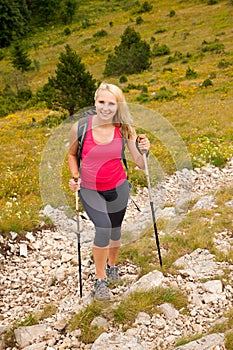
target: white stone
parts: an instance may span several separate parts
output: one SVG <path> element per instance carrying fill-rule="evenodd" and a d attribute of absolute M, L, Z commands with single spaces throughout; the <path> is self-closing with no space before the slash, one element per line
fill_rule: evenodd
<path fill-rule="evenodd" d="M 101 327 L 105 330 L 109 329 L 108 328 L 108 322 L 106 318 L 98 316 L 99 317 L 95 317 L 91 323 L 91 326 L 96 326 Z"/>
<path fill-rule="evenodd" d="M 204 290 L 211 293 L 215 293 L 219 294 L 222 293 L 223 288 L 222 283 L 220 280 L 210 280 L 212 281 L 208 281 L 202 284 Z"/>
<path fill-rule="evenodd" d="M 150 272 L 142 277 L 127 290 L 126 295 L 136 291 L 148 291 L 153 288 L 160 286 L 162 283 L 164 278 L 163 273 L 157 270 L 153 270 L 155 271 Z"/>
<path fill-rule="evenodd" d="M 181 346 L 175 348 L 175 350 L 201 350 L 206 349 L 211 350 L 215 350 L 217 346 L 224 346 L 225 339 L 223 334 L 210 334 L 212 335 L 208 335 L 196 341 L 193 341 L 185 345 Z"/>
<path fill-rule="evenodd" d="M 20 252 L 20 256 L 27 257 L 27 244 L 25 243 L 21 243 L 19 244 Z"/>
<path fill-rule="evenodd" d="M 144 312 L 139 312 L 135 320 L 135 324 L 139 324 L 150 325 L 151 323 L 151 316 L 148 314 Z"/>
<path fill-rule="evenodd" d="M 130 349 L 139 350 L 144 350 L 144 348 L 135 336 L 127 336 L 121 333 L 102 333 L 99 338 L 95 341 L 91 348 L 91 350 L 101 350 L 106 349 L 117 350 L 121 349 L 122 350 L 132 350 Z"/>
<path fill-rule="evenodd" d="M 37 325 L 31 326 L 25 327 L 27 326 L 20 327 L 14 330 L 15 337 L 17 342 L 21 348 L 23 348 L 29 345 L 33 342 L 40 337 L 45 335 L 46 331 L 46 325 L 40 324 L 42 325 Z"/>
<path fill-rule="evenodd" d="M 166 317 L 167 318 L 171 320 L 178 318 L 179 314 L 179 312 L 175 309 L 173 305 L 169 303 L 165 303 L 161 305 L 158 308 L 163 312 Z"/>

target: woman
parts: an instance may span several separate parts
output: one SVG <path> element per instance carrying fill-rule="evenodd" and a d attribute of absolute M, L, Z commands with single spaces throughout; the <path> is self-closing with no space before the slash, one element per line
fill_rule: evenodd
<path fill-rule="evenodd" d="M 126 138 L 126 143 L 133 160 L 139 168 L 144 169 L 143 152 L 148 152 L 150 145 L 148 138 L 142 133 L 137 137 L 131 118 L 127 104 L 121 89 L 112 84 L 101 83 L 95 94 L 95 100 L 96 114 L 89 117 L 87 132 L 83 143 L 81 167 L 79 172 L 77 161 L 78 142 L 77 137 L 77 133 L 78 121 L 72 126 L 70 134 L 70 145 L 68 155 L 68 163 L 72 178 L 69 182 L 70 189 L 76 191 L 80 189 L 80 197 L 83 207 L 94 224 L 95 228 L 95 236 L 93 244 L 93 252 L 96 274 L 96 279 L 94 289 L 94 297 L 98 300 L 108 300 L 110 297 L 106 276 L 109 281 L 115 281 L 119 279 L 118 268 L 116 264 L 120 246 L 121 232 L 122 223 L 127 207 L 129 192 L 129 185 L 125 171 L 121 161 L 122 147 L 123 145 L 122 138 Z M 136 138 L 138 142 L 136 146 Z"/>

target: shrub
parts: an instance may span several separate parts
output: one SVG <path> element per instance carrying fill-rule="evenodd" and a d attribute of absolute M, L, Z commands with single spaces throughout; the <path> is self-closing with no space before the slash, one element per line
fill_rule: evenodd
<path fill-rule="evenodd" d="M 167 60 L 166 64 L 168 64 L 179 61 L 180 60 L 183 58 L 183 54 L 181 52 L 177 51 L 176 51 L 173 56 L 169 56 Z"/>
<path fill-rule="evenodd" d="M 10 97 L 6 98 L 0 95 L 0 117 L 3 117 L 15 111 L 20 108 L 20 104 L 19 103 L 15 97 Z"/>
<path fill-rule="evenodd" d="M 186 73 L 185 77 L 188 79 L 193 79 L 197 78 L 198 75 L 196 71 L 193 69 L 189 67 L 188 67 L 186 71 Z"/>
<path fill-rule="evenodd" d="M 157 101 L 162 101 L 166 100 L 167 101 L 171 101 L 179 97 L 184 98 L 186 97 L 182 94 L 178 92 L 173 92 L 173 91 L 168 89 L 164 86 L 162 86 L 155 94 L 152 99 L 152 100 Z"/>
<path fill-rule="evenodd" d="M 143 86 L 140 84 L 137 85 L 132 83 L 130 84 L 128 84 L 128 89 L 141 90 Z"/>
<path fill-rule="evenodd" d="M 225 45 L 221 43 L 220 43 L 218 39 L 217 39 L 214 41 L 209 42 L 205 40 L 202 43 L 202 52 L 206 52 L 208 51 L 216 53 L 222 53 L 224 51 L 225 47 Z"/>
<path fill-rule="evenodd" d="M 70 28 L 66 27 L 68 28 L 65 28 L 63 32 L 65 36 L 66 35 L 67 36 L 71 34 L 71 32 Z"/>
<path fill-rule="evenodd" d="M 221 59 L 218 64 L 218 68 L 226 68 L 230 66 L 231 64 L 232 66 L 231 62 L 230 62 L 225 59 Z"/>
<path fill-rule="evenodd" d="M 165 28 L 162 28 L 158 29 L 156 32 L 155 30 L 155 34 L 158 34 L 166 32 L 168 30 Z"/>
<path fill-rule="evenodd" d="M 175 16 L 176 13 L 175 10 L 171 10 L 169 14 L 169 17 L 171 17 Z"/>
<path fill-rule="evenodd" d="M 146 93 L 142 93 L 135 99 L 139 102 L 140 102 L 144 103 L 149 101 L 149 95 Z"/>
<path fill-rule="evenodd" d="M 136 24 L 139 25 L 144 22 L 143 18 L 140 16 L 136 18 Z"/>
<path fill-rule="evenodd" d="M 204 87 L 213 86 L 213 83 L 211 79 L 209 78 L 208 78 L 204 80 L 202 84 L 201 82 L 201 86 Z"/>
<path fill-rule="evenodd" d="M 163 45 L 155 45 L 152 50 L 153 57 L 154 56 L 162 56 L 170 54 L 170 48 L 165 44 L 161 44 Z"/>
<path fill-rule="evenodd" d="M 173 69 L 171 68 L 163 68 L 163 72 L 168 72 L 166 71 L 170 72 L 173 72 Z"/>
<path fill-rule="evenodd" d="M 42 127 L 44 127 L 45 126 L 51 129 L 56 127 L 60 125 L 67 117 L 67 115 L 63 114 L 59 116 L 55 115 L 49 115 L 43 120 L 38 124 Z"/>
<path fill-rule="evenodd" d="M 167 100 L 171 100 L 175 97 L 173 97 L 173 92 L 170 90 L 169 90 L 164 86 L 162 87 L 157 91 L 155 95 L 152 99 L 152 100 L 159 101 Z"/>
<path fill-rule="evenodd" d="M 138 12 L 138 13 L 142 13 L 149 12 L 153 9 L 153 5 L 152 5 L 147 1 L 145 1 L 141 6 Z"/>
<path fill-rule="evenodd" d="M 31 89 L 27 88 L 28 89 L 19 89 L 18 92 L 17 96 L 20 100 L 27 101 L 31 99 L 33 95 Z"/>
<path fill-rule="evenodd" d="M 122 75 L 121 77 L 120 75 L 119 81 L 120 83 L 124 83 L 128 81 L 127 76 L 126 75 Z"/>
<path fill-rule="evenodd" d="M 85 29 L 91 26 L 90 20 L 87 18 L 85 18 L 82 22 L 82 28 Z"/>
<path fill-rule="evenodd" d="M 107 31 L 106 31 L 102 29 L 103 30 L 100 30 L 94 34 L 93 33 L 93 37 L 97 38 L 101 38 L 107 36 L 108 35 Z"/>

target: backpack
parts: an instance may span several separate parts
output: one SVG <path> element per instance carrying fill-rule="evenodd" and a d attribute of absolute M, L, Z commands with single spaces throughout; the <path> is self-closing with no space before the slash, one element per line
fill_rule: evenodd
<path fill-rule="evenodd" d="M 80 166 L 82 157 L 82 151 L 85 138 L 87 130 L 88 122 L 89 117 L 94 114 L 96 114 L 96 111 L 94 106 L 93 108 L 89 109 L 84 112 L 82 117 L 78 120 L 78 124 L 77 137 L 79 146 L 78 148 L 77 155 L 78 167 L 80 170 Z M 122 151 L 121 158 L 124 165 L 127 171 L 128 171 L 128 167 L 125 155 L 125 151 L 126 139 L 122 137 Z"/>

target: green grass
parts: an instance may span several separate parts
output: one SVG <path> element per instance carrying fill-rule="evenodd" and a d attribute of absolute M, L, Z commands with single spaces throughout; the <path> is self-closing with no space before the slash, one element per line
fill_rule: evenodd
<path fill-rule="evenodd" d="M 139 312 L 145 312 L 152 316 L 152 315 L 156 313 L 160 313 L 158 306 L 164 303 L 169 303 L 173 304 L 176 309 L 185 311 L 188 303 L 187 297 L 178 290 L 167 288 L 158 287 L 146 292 L 135 292 L 131 294 L 124 299 L 120 303 L 117 307 L 113 309 L 113 317 L 116 323 L 120 323 L 126 325 L 131 325 L 137 316 Z"/>
<path fill-rule="evenodd" d="M 176 347 L 184 345 L 189 343 L 190 342 L 195 341 L 201 338 L 202 338 L 203 334 L 194 334 L 196 335 L 191 335 L 187 337 L 180 339 L 176 342 Z"/>
<path fill-rule="evenodd" d="M 95 317 L 101 316 L 114 324 L 124 324 L 125 329 L 131 325 L 141 310 L 151 315 L 156 313 L 160 313 L 158 306 L 165 302 L 173 304 L 175 308 L 176 308 L 182 312 L 187 312 L 187 303 L 188 305 L 187 297 L 178 290 L 170 288 L 155 288 L 147 292 L 135 292 L 131 294 L 119 303 L 117 305 L 106 302 L 95 301 L 90 304 L 84 309 L 78 313 L 72 316 L 66 329 L 69 333 L 76 329 L 80 329 L 81 331 L 80 340 L 86 344 L 94 342 L 100 334 L 104 331 L 102 327 L 92 326 L 91 324 Z"/>
<path fill-rule="evenodd" d="M 100 316 L 102 316 L 105 310 L 106 310 L 106 306 L 104 302 L 98 302 L 94 301 L 83 310 L 73 316 L 70 321 L 67 327 L 67 331 L 71 332 L 72 331 L 76 329 L 80 329 L 81 330 L 81 334 L 80 338 L 82 342 L 87 343 L 93 343 L 103 331 L 103 328 L 96 325 L 92 327 L 91 323 L 95 317 Z"/>

